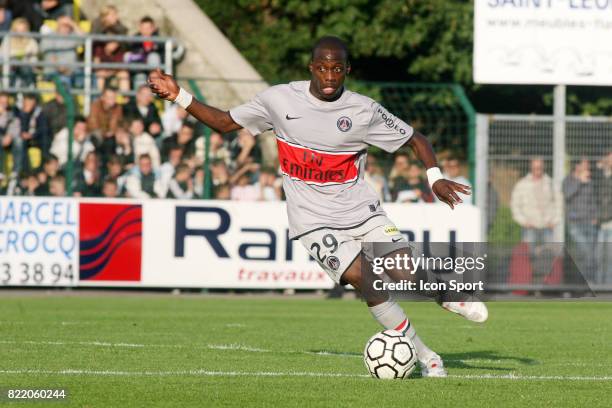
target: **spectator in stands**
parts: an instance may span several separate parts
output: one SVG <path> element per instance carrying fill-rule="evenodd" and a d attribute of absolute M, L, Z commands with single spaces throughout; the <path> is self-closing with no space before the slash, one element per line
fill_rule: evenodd
<path fill-rule="evenodd" d="M 385 178 L 383 169 L 380 166 L 375 156 L 371 155 L 367 155 L 366 160 L 366 169 L 365 178 L 368 183 L 372 186 L 377 193 L 381 201 L 391 201 L 391 194 L 388 186 L 387 179 Z"/>
<path fill-rule="evenodd" d="M 109 86 L 116 87 L 125 92 L 129 91 L 131 87 L 129 73 L 127 70 L 118 68 L 99 68 L 94 71 L 97 78 L 97 85 L 98 89 L 103 89 Z M 123 63 L 124 54 L 125 52 L 124 48 L 120 42 L 115 40 L 112 40 L 97 44 L 94 48 L 94 53 L 93 57 L 94 63 Z M 109 32 L 108 34 L 118 34 Z"/>
<path fill-rule="evenodd" d="M 54 135 L 56 134 L 66 126 L 67 120 L 67 108 L 63 97 L 60 92 L 56 90 L 54 94 L 54 99 L 42 105 L 43 112 L 47 118 L 50 128 L 51 134 Z"/>
<path fill-rule="evenodd" d="M 164 111 L 161 117 L 164 133 L 164 137 L 168 137 L 178 132 L 185 121 L 189 121 L 189 116 L 188 112 L 177 104 L 172 104 L 169 108 Z"/>
<path fill-rule="evenodd" d="M 177 166 L 181 163 L 182 159 L 183 150 L 179 145 L 175 145 L 170 148 L 168 155 L 168 159 L 161 165 L 160 170 L 160 176 L 164 191 L 167 191 L 170 181 L 173 177 L 175 173 Z"/>
<path fill-rule="evenodd" d="M 20 195 L 27 196 L 35 196 L 38 188 L 40 184 L 36 173 L 32 171 L 27 171 L 29 172 L 24 172 L 24 176 L 22 179 L 21 187 L 22 186 Z"/>
<path fill-rule="evenodd" d="M 394 162 L 392 167 L 389 173 L 388 180 L 389 188 L 392 189 L 394 188 L 394 181 L 404 173 L 407 171 L 410 165 L 410 159 L 408 154 L 404 152 L 397 152 L 394 156 Z"/>
<path fill-rule="evenodd" d="M 155 169 L 158 169 L 161 163 L 160 154 L 159 150 L 152 136 L 145 132 L 143 119 L 137 118 L 131 120 L 129 130 L 132 137 L 135 157 L 140 157 L 141 155 L 146 154 L 151 158 L 152 164 Z"/>
<path fill-rule="evenodd" d="M 272 168 L 262 168 L 259 174 L 259 180 L 254 186 L 259 189 L 259 200 L 266 201 L 277 201 L 281 200 L 282 180 L 278 178 L 274 169 Z"/>
<path fill-rule="evenodd" d="M 66 197 L 66 192 L 65 184 L 66 182 L 64 176 L 60 175 L 57 175 L 50 179 L 49 184 L 49 192 L 51 196 L 58 197 Z"/>
<path fill-rule="evenodd" d="M 122 106 L 117 103 L 117 94 L 115 90 L 111 88 L 105 88 L 102 92 L 102 96 L 92 103 L 89 117 L 87 122 L 89 131 L 93 133 L 96 138 L 97 145 L 102 144 L 103 138 L 109 138 L 113 137 L 123 117 Z"/>
<path fill-rule="evenodd" d="M 73 133 L 72 156 L 78 166 L 83 163 L 88 154 L 96 150 L 90 136 L 87 131 L 86 118 L 79 116 L 75 118 Z M 64 167 L 68 160 L 69 138 L 69 131 L 68 127 L 65 127 L 54 136 L 50 151 L 54 155 L 59 159 L 60 167 Z"/>
<path fill-rule="evenodd" d="M 214 198 L 218 200 L 230 200 L 231 198 L 231 188 L 229 184 L 223 184 L 218 186 L 217 186 L 214 191 Z"/>
<path fill-rule="evenodd" d="M 14 35 L 9 38 L 7 37 L 3 39 L 3 45 L 5 41 L 9 41 L 9 51 L 10 59 L 14 61 L 27 62 L 36 62 L 38 59 L 38 54 L 39 50 L 38 45 L 35 39 L 31 37 L 21 36 L 17 34 L 28 33 L 30 30 L 30 23 L 24 17 L 18 17 L 13 20 L 11 24 L 11 31 Z M 34 85 L 35 81 L 35 76 L 31 66 L 17 66 L 11 68 L 13 75 L 11 78 L 11 86 L 18 87 L 30 87 Z"/>
<path fill-rule="evenodd" d="M 75 81 L 74 80 L 75 69 L 67 65 L 78 63 L 77 48 L 81 43 L 81 40 L 69 37 L 75 34 L 82 34 L 82 32 L 76 23 L 68 16 L 60 16 L 57 21 L 57 28 L 54 33 L 67 36 L 63 38 L 51 37 L 46 37 L 41 40 L 40 49 L 43 57 L 43 61 L 53 63 L 65 64 L 64 66 L 54 67 L 44 67 L 44 73 L 47 80 L 52 79 L 53 75 L 58 74 L 60 79 L 67 87 L 71 87 Z"/>
<path fill-rule="evenodd" d="M 205 172 L 203 168 L 196 168 L 194 178 L 194 195 L 197 197 L 203 197 L 204 195 L 204 188 Z"/>
<path fill-rule="evenodd" d="M 399 177 L 394 180 L 394 187 L 392 194 L 396 202 L 403 203 L 413 203 L 424 202 L 429 203 L 434 202 L 433 194 L 430 189 L 427 183 L 422 176 L 423 171 L 421 167 L 415 163 L 411 163 L 407 170 L 403 170 Z"/>
<path fill-rule="evenodd" d="M 127 177 L 126 184 L 127 196 L 134 198 L 152 198 L 163 197 L 163 187 L 158 172 L 153 169 L 151 157 L 147 154 L 142 154 L 138 160 L 138 166 L 134 172 Z"/>
<path fill-rule="evenodd" d="M 105 181 L 112 180 L 115 184 L 116 196 L 123 196 L 125 192 L 125 187 L 127 175 L 124 172 L 120 156 L 114 155 L 109 157 L 106 163 L 106 174 L 104 179 Z"/>
<path fill-rule="evenodd" d="M 242 166 L 235 174 L 231 176 L 230 184 L 232 184 L 231 193 L 231 199 L 239 201 L 256 201 L 261 199 L 261 189 L 250 183 L 254 172 L 258 171 L 259 167 L 258 163 L 249 163 Z"/>
<path fill-rule="evenodd" d="M 128 31 L 126 27 L 122 23 L 119 18 L 118 9 L 113 5 L 106 5 L 101 8 L 99 16 L 92 22 L 92 34 L 107 34 L 126 35 Z"/>
<path fill-rule="evenodd" d="M 35 191 L 35 195 L 40 196 L 46 196 L 50 195 L 50 182 L 52 178 L 58 176 L 59 167 L 58 158 L 50 154 L 44 161 L 41 169 L 39 169 L 36 173 L 38 181 L 38 186 Z"/>
<path fill-rule="evenodd" d="M 132 43 L 130 49 L 125 55 L 125 62 L 130 63 L 145 63 L 154 66 L 160 66 L 163 62 L 163 44 L 148 40 L 143 40 L 145 41 Z M 136 36 L 149 37 L 159 36 L 159 32 L 154 20 L 148 16 L 144 16 L 140 21 L 137 33 L 133 34 Z M 134 72 L 134 82 L 135 86 L 146 83 L 146 72 Z"/>
<path fill-rule="evenodd" d="M 191 199 L 194 195 L 194 191 L 191 170 L 187 164 L 181 163 L 176 168 L 175 173 L 168 186 L 167 198 L 186 199 Z"/>
<path fill-rule="evenodd" d="M 596 187 L 599 211 L 599 220 L 600 228 L 598 242 L 598 265 L 596 283 L 601 284 L 612 284 L 612 149 L 607 154 L 598 164 L 600 173 L 598 178 Z"/>
<path fill-rule="evenodd" d="M 552 242 L 553 238 L 553 228 L 561 221 L 562 209 L 562 199 L 554 187 L 551 178 L 545 173 L 544 162 L 543 158 L 533 158 L 530 162 L 530 172 L 518 181 L 511 194 L 511 209 L 513 218 L 522 228 L 522 241 L 537 245 Z"/>
<path fill-rule="evenodd" d="M 443 174 L 445 178 L 451 181 L 465 185 L 471 188 L 471 184 L 468 179 L 461 174 L 461 164 L 458 158 L 451 156 L 444 161 L 443 166 Z M 457 193 L 460 199 L 465 203 L 472 204 L 472 195 L 466 195 L 461 193 Z"/>
<path fill-rule="evenodd" d="M 209 156 L 210 160 L 223 160 L 229 166 L 231 159 L 231 155 L 221 134 L 213 131 L 210 136 L 210 145 Z M 199 136 L 195 142 L 196 158 L 197 158 L 196 162 L 198 166 L 204 164 L 205 148 L 205 140 L 204 136 Z"/>
<path fill-rule="evenodd" d="M 20 160 L 22 169 L 37 167 L 30 159 L 29 148 L 38 148 L 41 157 L 45 156 L 49 151 L 51 140 L 50 130 L 47 119 L 38 103 L 38 96 L 35 94 L 24 94 L 22 108 L 18 113 L 21 125 L 21 139 L 22 143 L 21 150 L 17 155 L 16 160 Z"/>
<path fill-rule="evenodd" d="M 79 172 L 77 178 L 74 196 L 92 197 L 101 196 L 101 177 L 98 158 L 96 152 L 91 152 L 86 155 L 83 165 L 82 171 Z"/>
<path fill-rule="evenodd" d="M 147 131 L 147 132 L 156 139 L 159 139 L 162 133 L 161 121 L 158 110 L 153 101 L 153 95 L 150 89 L 147 85 L 141 85 L 138 89 L 135 98 L 133 99 L 123 107 L 124 116 L 129 120 L 136 118 L 141 118 Z"/>
<path fill-rule="evenodd" d="M 230 176 L 228 168 L 224 161 L 220 160 L 213 160 L 210 166 L 212 182 L 212 186 L 215 187 L 226 184 L 230 184 Z"/>
<path fill-rule="evenodd" d="M 116 180 L 108 178 L 104 180 L 102 190 L 102 196 L 106 198 L 115 198 L 120 197 L 119 190 Z"/>
<path fill-rule="evenodd" d="M 20 118 L 14 112 L 9 105 L 9 94 L 2 92 L 0 94 L 0 185 L 4 176 L 5 165 L 6 163 L 5 159 L 6 155 L 10 150 L 14 159 L 20 157 L 22 147 Z M 16 176 L 21 170 L 21 160 L 13 160 L 13 172 Z"/>
<path fill-rule="evenodd" d="M 46 33 L 44 22 L 47 20 L 58 20 L 63 17 L 71 17 L 73 13 L 73 6 L 71 1 L 59 0 L 41 0 L 38 2 L 34 2 L 34 12 L 39 15 L 43 24 L 36 31 L 40 30 L 42 33 Z"/>
<path fill-rule="evenodd" d="M 130 134 L 127 129 L 121 127 L 116 130 L 115 136 L 113 140 L 114 142 L 112 154 L 117 155 L 121 162 L 122 166 L 125 170 L 131 169 L 136 163 L 136 157 L 133 144 L 133 140 Z"/>
<path fill-rule="evenodd" d="M 174 135 L 163 140 L 162 145 L 162 157 L 167 161 L 169 149 L 173 146 L 180 146 L 183 150 L 183 159 L 189 159 L 195 155 L 194 126 L 188 122 L 184 122 L 179 131 Z"/>
<path fill-rule="evenodd" d="M 237 170 L 246 164 L 256 162 L 261 162 L 261 152 L 259 148 L 256 144 L 256 139 L 247 129 L 241 129 L 233 140 L 230 145 L 231 161 L 230 166 L 234 165 Z"/>
<path fill-rule="evenodd" d="M 0 31 L 10 31 L 11 24 L 13 17 L 11 9 L 8 6 L 8 0 L 0 0 Z"/>

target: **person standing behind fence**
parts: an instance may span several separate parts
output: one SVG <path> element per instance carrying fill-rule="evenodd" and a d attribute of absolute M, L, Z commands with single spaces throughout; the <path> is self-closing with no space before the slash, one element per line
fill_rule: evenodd
<path fill-rule="evenodd" d="M 553 238 L 553 228 L 561 221 L 562 207 L 562 201 L 560 196 L 553 186 L 552 178 L 544 172 L 544 162 L 542 158 L 533 158 L 530 162 L 530 172 L 518 181 L 511 194 L 511 209 L 513 218 L 522 228 L 522 241 L 537 244 L 552 242 Z"/>
<path fill-rule="evenodd" d="M 443 164 L 443 174 L 446 179 L 462 184 L 472 187 L 470 181 L 465 177 L 461 173 L 461 164 L 458 158 L 453 157 L 449 157 Z M 472 195 L 467 195 L 459 193 L 457 194 L 463 202 L 468 204 L 472 204 Z"/>
<path fill-rule="evenodd" d="M 569 235 L 577 251 L 577 262 L 581 272 L 591 283 L 594 278 L 595 253 L 594 248 L 597 235 L 597 224 L 598 210 L 596 200 L 594 184 L 591 177 L 590 162 L 586 159 L 582 159 L 573 163 L 571 174 L 567 176 L 563 182 L 563 192 L 565 200 L 567 225 Z"/>
<path fill-rule="evenodd" d="M 596 192 L 598 200 L 599 210 L 599 219 L 600 229 L 597 250 L 598 254 L 597 258 L 598 264 L 596 283 L 603 284 L 612 284 L 612 150 L 610 150 L 604 158 L 597 164 L 600 171 L 600 176 L 596 181 Z"/>

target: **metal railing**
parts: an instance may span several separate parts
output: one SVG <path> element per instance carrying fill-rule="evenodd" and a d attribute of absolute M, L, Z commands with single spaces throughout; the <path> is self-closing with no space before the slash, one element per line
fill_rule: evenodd
<path fill-rule="evenodd" d="M 132 71 L 147 71 L 162 67 L 166 73 L 173 74 L 172 52 L 175 41 L 172 37 L 151 37 L 93 34 L 81 35 L 77 34 L 69 35 L 30 33 L 21 33 L 17 34 L 12 32 L 0 31 L 0 37 L 2 41 L 2 46 L 0 52 L 0 61 L 2 69 L 2 89 L 8 93 L 31 92 L 37 92 L 37 89 L 23 88 L 12 88 L 10 84 L 11 68 L 25 66 L 35 68 L 69 68 L 82 71 L 84 79 L 83 89 L 71 88 L 70 93 L 74 95 L 84 95 L 83 114 L 88 115 L 91 107 L 92 97 L 102 91 L 93 88 L 92 84 L 96 69 L 114 69 Z M 82 62 L 66 63 L 39 61 L 22 61 L 11 58 L 10 37 L 42 39 L 67 39 L 75 41 L 75 53 L 78 47 L 83 46 Z M 164 44 L 163 55 L 164 53 L 163 65 L 159 65 L 139 63 L 95 63 L 93 59 L 94 43 L 99 42 L 108 42 L 115 41 L 122 43 L 136 43 L 146 41 Z"/>

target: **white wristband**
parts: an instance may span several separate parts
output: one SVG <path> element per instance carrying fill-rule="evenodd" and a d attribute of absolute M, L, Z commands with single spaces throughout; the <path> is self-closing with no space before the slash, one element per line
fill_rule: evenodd
<path fill-rule="evenodd" d="M 433 186 L 435 182 L 441 179 L 445 179 L 441 172 L 439 167 L 434 167 L 427 169 L 427 171 L 426 171 L 429 184 L 433 191 Z"/>
<path fill-rule="evenodd" d="M 185 109 L 192 103 L 193 97 L 192 95 L 183 88 L 181 87 L 177 96 L 173 102 L 177 103 L 180 106 Z"/>

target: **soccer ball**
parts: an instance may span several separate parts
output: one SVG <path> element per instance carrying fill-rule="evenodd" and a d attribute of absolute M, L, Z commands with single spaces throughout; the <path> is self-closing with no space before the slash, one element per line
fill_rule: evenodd
<path fill-rule="evenodd" d="M 417 361 L 417 356 L 415 348 L 411 340 L 402 333 L 394 330 L 386 330 L 376 334 L 369 339 L 365 347 L 364 354 L 364 361 L 368 370 L 373 377 L 381 379 L 402 379 L 406 378 L 414 371 Z"/>

